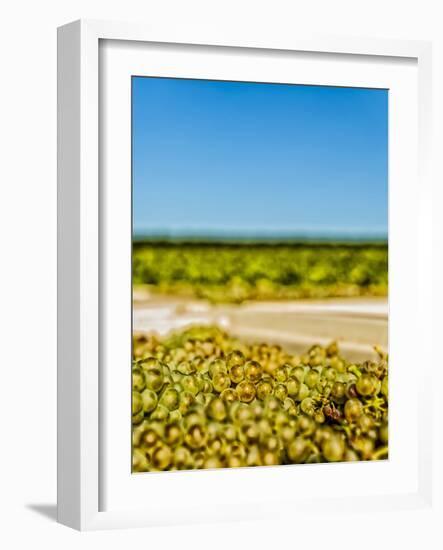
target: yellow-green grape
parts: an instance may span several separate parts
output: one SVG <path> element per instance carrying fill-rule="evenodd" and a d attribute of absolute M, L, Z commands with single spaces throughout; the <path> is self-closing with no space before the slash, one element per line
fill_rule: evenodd
<path fill-rule="evenodd" d="M 181 410 L 176 409 L 172 411 L 170 411 L 169 416 L 169 421 L 172 423 L 180 423 L 182 420 L 182 415 L 180 411 Z"/>
<path fill-rule="evenodd" d="M 373 375 L 369 374 L 362 374 L 358 379 L 356 383 L 356 389 L 358 393 L 362 396 L 368 396 L 372 395 L 376 392 L 377 386 L 377 379 Z"/>
<path fill-rule="evenodd" d="M 182 381 L 183 376 L 182 374 L 175 370 L 174 369 L 171 373 L 171 376 L 173 383 L 180 383 L 181 379 Z"/>
<path fill-rule="evenodd" d="M 205 451 L 202 450 L 198 451 L 194 451 L 193 454 L 194 464 L 196 469 L 203 469 L 205 460 L 206 460 L 206 456 Z"/>
<path fill-rule="evenodd" d="M 245 446 L 242 442 L 238 441 L 234 441 L 231 445 L 231 455 L 234 456 L 238 456 L 245 460 L 247 452 Z"/>
<path fill-rule="evenodd" d="M 132 434 L 132 443 L 133 447 L 138 447 L 140 444 L 142 435 L 147 426 L 146 420 L 145 420 L 139 424 L 138 425 L 133 427 Z"/>
<path fill-rule="evenodd" d="M 170 465 L 172 461 L 173 456 L 170 448 L 166 445 L 162 445 L 153 451 L 151 460 L 152 464 L 152 467 L 157 470 L 166 470 Z"/>
<path fill-rule="evenodd" d="M 196 403 L 200 404 L 204 407 L 206 407 L 211 401 L 214 397 L 214 393 L 204 393 L 200 392 L 196 397 L 195 402 L 196 400 Z"/>
<path fill-rule="evenodd" d="M 207 441 L 207 437 L 206 432 L 203 425 L 195 424 L 189 428 L 186 434 L 185 438 L 185 442 L 187 446 L 193 449 L 199 449 L 205 446 Z"/>
<path fill-rule="evenodd" d="M 309 448 L 308 443 L 303 437 L 296 437 L 289 445 L 287 451 L 288 456 L 292 463 L 302 463 L 307 457 L 309 452 Z"/>
<path fill-rule="evenodd" d="M 320 353 L 312 355 L 309 359 L 308 362 L 311 367 L 319 366 L 323 364 L 324 360 L 324 358 Z"/>
<path fill-rule="evenodd" d="M 183 392 L 184 390 L 184 389 L 181 383 L 177 382 L 170 384 L 167 387 L 171 388 L 178 392 L 179 394 Z M 163 390 L 163 394 L 165 390 L 165 388 L 164 387 Z"/>
<path fill-rule="evenodd" d="M 264 417 L 260 419 L 259 419 L 257 423 L 258 428 L 260 433 L 260 440 L 263 444 L 273 433 L 273 427 L 271 424 L 270 420 Z"/>
<path fill-rule="evenodd" d="M 192 361 L 195 371 L 196 372 L 201 375 L 206 374 L 209 372 L 209 366 L 207 361 L 200 356 L 196 356 Z"/>
<path fill-rule="evenodd" d="M 270 451 L 279 451 L 281 447 L 280 439 L 277 436 L 273 435 L 269 435 L 269 436 L 265 438 L 263 442 L 265 449 L 266 449 Z"/>
<path fill-rule="evenodd" d="M 200 390 L 200 385 L 198 380 L 196 376 L 194 375 L 187 375 L 182 377 L 182 385 L 185 391 L 189 392 L 190 393 L 195 396 Z"/>
<path fill-rule="evenodd" d="M 299 393 L 301 384 L 299 380 L 294 376 L 290 376 L 287 380 L 286 382 L 286 386 L 288 395 L 292 398 L 296 398 Z"/>
<path fill-rule="evenodd" d="M 322 370 L 321 377 L 325 379 L 329 382 L 334 382 L 337 376 L 337 371 L 334 369 L 330 367 L 327 367 Z"/>
<path fill-rule="evenodd" d="M 195 398 L 193 394 L 192 393 L 187 391 L 183 391 L 183 392 L 179 394 L 179 411 L 180 411 L 182 415 L 187 413 L 193 403 Z"/>
<path fill-rule="evenodd" d="M 271 414 L 271 415 L 278 411 L 280 407 L 280 403 L 278 399 L 274 396 L 273 395 L 266 398 L 265 403 L 265 410 L 268 415 Z"/>
<path fill-rule="evenodd" d="M 250 407 L 248 407 L 245 403 L 241 403 L 239 407 L 236 409 L 235 414 L 234 421 L 239 424 L 243 424 L 248 423 L 253 420 L 254 415 Z"/>
<path fill-rule="evenodd" d="M 209 417 L 220 422 L 226 418 L 226 410 L 224 401 L 220 398 L 215 397 L 210 403 L 207 408 L 207 412 Z"/>
<path fill-rule="evenodd" d="M 274 396 L 281 401 L 284 401 L 288 396 L 288 392 L 286 386 L 282 384 L 277 384 L 274 389 Z"/>
<path fill-rule="evenodd" d="M 279 409 L 275 414 L 274 419 L 274 423 L 275 427 L 277 430 L 281 428 L 282 427 L 287 425 L 289 421 L 289 418 L 287 414 L 283 410 Z"/>
<path fill-rule="evenodd" d="M 289 369 L 287 365 L 283 365 L 279 367 L 274 371 L 274 378 L 280 383 L 285 383 L 288 378 L 289 373 Z"/>
<path fill-rule="evenodd" d="M 142 411 L 143 407 L 143 401 L 142 397 L 140 393 L 136 391 L 132 391 L 132 415 L 135 415 Z"/>
<path fill-rule="evenodd" d="M 387 444 L 388 442 L 389 437 L 388 436 L 388 423 L 386 422 L 382 424 L 379 429 L 379 437 L 381 442 Z"/>
<path fill-rule="evenodd" d="M 295 437 L 295 430 L 292 426 L 286 425 L 284 425 L 281 429 L 279 434 L 282 441 L 286 445 L 291 443 Z"/>
<path fill-rule="evenodd" d="M 333 382 L 329 381 L 324 378 L 321 378 L 315 389 L 316 391 L 324 397 L 329 397 L 331 393 L 333 384 Z"/>
<path fill-rule="evenodd" d="M 304 380 L 304 382 L 308 388 L 314 388 L 318 383 L 320 379 L 320 375 L 318 371 L 311 369 L 306 374 Z"/>
<path fill-rule="evenodd" d="M 346 385 L 343 383 L 336 381 L 333 385 L 331 390 L 331 394 L 335 402 L 339 403 L 344 401 L 346 397 Z"/>
<path fill-rule="evenodd" d="M 278 453 L 267 450 L 263 453 L 262 460 L 263 465 L 268 466 L 278 465 L 280 462 L 280 458 Z"/>
<path fill-rule="evenodd" d="M 209 341 L 206 341 L 202 343 L 201 349 L 204 356 L 208 357 L 212 355 L 214 351 L 214 345 L 213 343 Z"/>
<path fill-rule="evenodd" d="M 321 409 L 317 409 L 319 410 L 316 410 L 313 418 L 317 424 L 322 424 L 324 423 L 326 419 L 324 414 L 322 410 Z"/>
<path fill-rule="evenodd" d="M 210 378 L 208 377 L 202 377 L 201 380 L 201 384 L 200 391 L 204 393 L 211 393 L 213 390 L 213 384 Z"/>
<path fill-rule="evenodd" d="M 145 370 L 145 375 L 146 387 L 152 391 L 159 392 L 163 386 L 164 381 L 164 377 L 163 372 L 161 368 L 150 367 L 148 370 Z"/>
<path fill-rule="evenodd" d="M 384 377 L 381 384 L 381 392 L 387 399 L 388 397 L 388 376 L 384 376 Z"/>
<path fill-rule="evenodd" d="M 207 424 L 206 425 L 206 431 L 209 442 L 219 438 L 220 435 L 222 430 L 222 423 L 216 420 L 212 420 Z"/>
<path fill-rule="evenodd" d="M 256 393 L 254 384 L 245 380 L 241 382 L 237 385 L 237 391 L 240 401 L 245 403 L 249 403 L 253 401 L 255 397 Z"/>
<path fill-rule="evenodd" d="M 169 446 L 174 447 L 182 443 L 184 436 L 183 431 L 181 427 L 178 423 L 168 424 L 165 428 L 165 433 L 164 437 L 166 442 Z"/>
<path fill-rule="evenodd" d="M 205 418 L 199 411 L 193 410 L 187 414 L 184 418 L 184 426 L 188 429 L 196 425 L 200 425 L 204 424 L 205 420 Z"/>
<path fill-rule="evenodd" d="M 132 415 L 132 424 L 135 425 L 139 425 L 144 419 L 144 415 L 143 411 L 141 411 L 134 415 Z"/>
<path fill-rule="evenodd" d="M 331 356 L 329 363 L 330 367 L 335 369 L 338 373 L 342 373 L 345 372 L 346 368 L 346 364 L 345 363 L 342 359 L 337 356 L 333 356 L 332 358 Z"/>
<path fill-rule="evenodd" d="M 132 387 L 134 391 L 142 392 L 145 387 L 145 379 L 144 374 L 142 370 L 138 368 L 134 368 L 132 371 Z"/>
<path fill-rule="evenodd" d="M 237 415 L 238 411 L 243 405 L 240 401 L 233 401 L 235 402 L 227 403 L 228 415 L 230 421 L 235 422 L 236 422 Z"/>
<path fill-rule="evenodd" d="M 264 412 L 264 408 L 262 403 L 258 400 L 254 400 L 249 406 L 253 415 L 255 418 L 255 420 L 262 418 Z"/>
<path fill-rule="evenodd" d="M 242 459 L 242 457 L 234 455 L 235 456 L 229 456 L 227 466 L 230 468 L 236 468 L 245 466 L 244 459 Z"/>
<path fill-rule="evenodd" d="M 167 388 L 162 395 L 159 402 L 169 410 L 167 411 L 171 411 L 178 408 L 179 404 L 179 394 L 176 389 L 172 388 Z"/>
<path fill-rule="evenodd" d="M 316 425 L 314 420 L 310 416 L 304 415 L 302 415 L 298 417 L 297 422 L 297 431 L 303 435 L 308 436 L 313 434 L 316 428 Z"/>
<path fill-rule="evenodd" d="M 145 359 L 140 363 L 141 368 L 145 371 L 147 371 L 151 369 L 157 369 L 161 370 L 162 368 L 162 364 L 160 360 L 158 358 L 154 357 L 149 357 Z"/>
<path fill-rule="evenodd" d="M 237 437 L 237 430 L 235 426 L 231 424 L 228 424 L 224 426 L 223 433 L 225 439 L 230 442 L 234 441 Z"/>
<path fill-rule="evenodd" d="M 260 451 L 258 446 L 253 446 L 248 449 L 246 460 L 246 465 L 250 467 L 255 466 L 261 466 L 262 464 L 261 456 Z"/>
<path fill-rule="evenodd" d="M 226 388 L 221 392 L 220 396 L 223 401 L 227 402 L 231 402 L 238 401 L 239 398 L 237 392 L 234 388 Z"/>
<path fill-rule="evenodd" d="M 229 372 L 229 376 L 232 381 L 233 382 L 237 384 L 244 380 L 245 376 L 244 367 L 243 365 L 234 365 L 230 368 Z"/>
<path fill-rule="evenodd" d="M 295 400 L 300 401 L 302 401 L 310 395 L 310 391 L 307 385 L 303 383 L 301 383 L 300 388 L 298 394 L 295 398 Z"/>
<path fill-rule="evenodd" d="M 353 440 L 353 445 L 354 449 L 358 451 L 364 460 L 370 460 L 371 456 L 374 449 L 374 442 L 371 438 L 364 436 L 359 436 Z"/>
<path fill-rule="evenodd" d="M 287 397 L 283 402 L 283 407 L 286 412 L 291 415 L 296 416 L 297 414 L 297 408 L 294 401 L 291 397 Z"/>
<path fill-rule="evenodd" d="M 132 472 L 146 472 L 149 468 L 149 464 L 145 453 L 140 449 L 134 448 L 132 455 Z"/>
<path fill-rule="evenodd" d="M 257 398 L 261 400 L 265 400 L 268 396 L 272 394 L 273 388 L 272 384 L 267 380 L 262 380 L 257 384 L 256 389 Z"/>
<path fill-rule="evenodd" d="M 333 432 L 329 426 L 321 426 L 316 429 L 314 436 L 314 443 L 317 445 L 321 445 L 333 435 Z"/>
<path fill-rule="evenodd" d="M 326 347 L 325 352 L 326 350 L 326 355 L 329 357 L 337 356 L 339 352 L 339 350 L 338 345 L 336 341 L 333 341 Z"/>
<path fill-rule="evenodd" d="M 205 469 L 214 469 L 223 467 L 223 465 L 219 458 L 215 456 L 211 456 L 207 458 L 206 458 L 204 462 L 203 467 Z"/>
<path fill-rule="evenodd" d="M 183 446 L 179 446 L 174 450 L 173 461 L 173 465 L 179 470 L 187 469 L 191 469 L 193 461 L 192 462 L 192 457 L 191 453 L 189 449 Z"/>
<path fill-rule="evenodd" d="M 362 414 L 358 419 L 357 424 L 362 433 L 366 434 L 372 431 L 374 426 L 374 422 L 372 418 L 368 415 L 366 414 Z"/>
<path fill-rule="evenodd" d="M 157 395 L 154 391 L 147 389 L 145 389 L 141 395 L 142 399 L 144 414 L 148 414 L 153 411 L 156 407 L 158 403 L 158 400 Z"/>
<path fill-rule="evenodd" d="M 168 419 L 169 417 L 169 409 L 163 405 L 162 404 L 158 404 L 156 408 L 151 414 L 150 418 L 153 420 L 163 421 Z"/>
<path fill-rule="evenodd" d="M 290 374 L 296 378 L 300 383 L 303 383 L 304 382 L 305 374 L 305 369 L 304 367 L 299 365 L 292 369 Z"/>
<path fill-rule="evenodd" d="M 215 374 L 226 374 L 227 372 L 227 366 L 225 361 L 221 359 L 217 359 L 213 361 L 212 361 L 209 366 L 209 374 L 212 379 L 214 379 Z"/>
<path fill-rule="evenodd" d="M 346 401 L 344 408 L 344 412 L 346 420 L 351 423 L 356 421 L 363 413 L 363 406 L 360 400 L 356 398 L 351 398 Z"/>
<path fill-rule="evenodd" d="M 345 444 L 343 439 L 338 435 L 334 434 L 323 442 L 321 449 L 323 455 L 328 462 L 337 462 L 342 460 L 345 450 Z"/>
<path fill-rule="evenodd" d="M 215 390 L 220 393 L 224 390 L 230 387 L 231 381 L 230 377 L 229 376 L 226 372 L 216 372 L 213 377 L 212 382 L 213 380 L 213 385 Z"/>
<path fill-rule="evenodd" d="M 300 404 L 300 408 L 303 412 L 309 416 L 313 416 L 315 413 L 315 404 L 313 399 L 309 397 L 306 397 L 306 398 L 302 400 Z"/>
<path fill-rule="evenodd" d="M 171 369 L 167 363 L 162 363 L 162 366 L 161 366 L 163 374 L 165 378 L 170 377 L 172 373 Z"/>
<path fill-rule="evenodd" d="M 246 380 L 255 384 L 255 383 L 259 381 L 262 375 L 263 371 L 262 366 L 256 361 L 248 361 L 245 366 L 245 376 Z"/>
<path fill-rule="evenodd" d="M 192 362 L 188 361 L 182 361 L 177 367 L 176 369 L 180 374 L 185 375 L 189 375 L 195 373 L 196 371 L 195 365 Z"/>
<path fill-rule="evenodd" d="M 350 462 L 359 461 L 359 457 L 355 450 L 348 448 L 346 448 L 343 458 L 344 461 Z"/>
<path fill-rule="evenodd" d="M 258 427 L 255 422 L 251 422 L 243 425 L 241 429 L 240 433 L 244 440 L 247 445 L 258 442 L 260 435 L 260 431 Z"/>
<path fill-rule="evenodd" d="M 226 360 L 228 368 L 231 369 L 235 366 L 243 366 L 245 362 L 245 358 L 242 352 L 238 350 L 234 350 L 236 351 L 233 351 L 228 355 Z"/>
<path fill-rule="evenodd" d="M 140 445 L 147 448 L 152 448 L 158 444 L 162 439 L 163 433 L 164 435 L 164 430 L 162 425 L 158 423 L 151 423 L 144 431 L 141 436 L 140 441 Z"/>

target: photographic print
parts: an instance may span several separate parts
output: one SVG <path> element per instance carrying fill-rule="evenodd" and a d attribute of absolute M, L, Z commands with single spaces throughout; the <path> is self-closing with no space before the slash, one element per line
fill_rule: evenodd
<path fill-rule="evenodd" d="M 388 90 L 374 89 L 133 76 L 132 81 L 132 339 L 132 472 L 147 472 L 376 460 L 388 459 Z"/>

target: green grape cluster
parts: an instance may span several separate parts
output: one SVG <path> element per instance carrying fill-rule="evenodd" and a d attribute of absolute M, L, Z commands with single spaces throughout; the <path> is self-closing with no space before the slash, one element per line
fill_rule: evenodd
<path fill-rule="evenodd" d="M 326 347 L 315 345 L 299 357 L 286 352 L 278 345 L 241 343 L 215 327 L 192 327 L 162 340 L 154 336 L 134 335 L 132 376 L 133 472 L 213 468 L 386 459 L 388 455 L 388 356 L 376 347 L 380 359 L 359 364 L 347 362 L 341 355 L 335 341 Z"/>

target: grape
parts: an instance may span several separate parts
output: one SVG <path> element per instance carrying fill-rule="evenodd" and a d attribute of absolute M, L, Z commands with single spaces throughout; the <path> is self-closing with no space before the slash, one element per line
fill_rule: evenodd
<path fill-rule="evenodd" d="M 254 383 L 258 382 L 261 378 L 263 370 L 260 364 L 256 361 L 251 361 L 247 362 L 244 369 L 246 381 L 247 379 L 249 382 Z"/>
<path fill-rule="evenodd" d="M 322 452 L 326 460 L 330 462 L 336 462 L 342 460 L 345 450 L 345 444 L 342 438 L 338 435 L 334 435 L 323 442 L 322 448 Z"/>
<path fill-rule="evenodd" d="M 388 456 L 388 376 L 387 355 L 379 349 L 380 360 L 358 364 L 350 363 L 340 356 L 337 342 L 325 347 L 315 345 L 299 357 L 291 355 L 280 347 L 264 343 L 247 345 L 236 341 L 216 327 L 192 327 L 162 339 L 144 335 L 134 335 L 134 360 L 132 370 L 133 472 L 215 468 L 384 459 Z"/>
<path fill-rule="evenodd" d="M 238 384 L 237 388 L 237 392 L 240 400 L 245 403 L 250 403 L 255 397 L 256 392 L 255 387 L 251 382 L 243 381 Z"/>
<path fill-rule="evenodd" d="M 347 400 L 344 407 L 344 413 L 346 418 L 349 422 L 353 422 L 357 420 L 363 413 L 363 406 L 360 400 L 356 398 L 352 398 Z"/>
<path fill-rule="evenodd" d="M 141 395 L 143 404 L 143 409 L 145 414 L 149 413 L 155 409 L 158 403 L 158 401 L 157 394 L 151 390 L 147 389 L 143 391 Z"/>
<path fill-rule="evenodd" d="M 231 381 L 237 384 L 241 382 L 245 377 L 245 373 L 244 366 L 242 365 L 233 365 L 230 369 L 229 374 Z"/>
<path fill-rule="evenodd" d="M 373 375 L 369 374 L 362 374 L 356 383 L 356 389 L 358 393 L 362 396 L 368 396 L 373 395 L 376 391 L 376 387 L 377 379 Z"/>

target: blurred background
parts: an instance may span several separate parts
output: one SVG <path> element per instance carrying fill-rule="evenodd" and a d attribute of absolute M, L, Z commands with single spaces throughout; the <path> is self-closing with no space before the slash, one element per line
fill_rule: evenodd
<path fill-rule="evenodd" d="M 339 340 L 343 354 L 358 360 L 370 358 L 374 344 L 387 349 L 388 285 L 387 142 L 388 90 L 159 78 L 133 77 L 133 321 L 134 331 L 165 333 L 192 324 L 216 324 L 245 339 L 278 343 L 295 352 L 315 344 Z"/>

